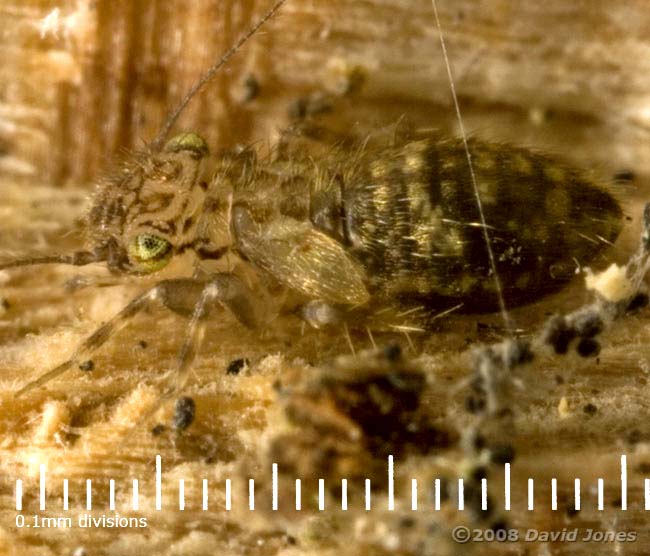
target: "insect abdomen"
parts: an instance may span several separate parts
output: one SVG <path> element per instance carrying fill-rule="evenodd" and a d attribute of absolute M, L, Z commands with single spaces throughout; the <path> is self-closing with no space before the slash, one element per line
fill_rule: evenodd
<path fill-rule="evenodd" d="M 448 302 L 463 303 L 468 310 L 487 310 L 495 308 L 498 302 L 475 193 L 461 141 L 427 137 L 387 149 L 352 182 L 345 184 L 343 203 L 345 236 L 351 250 L 369 272 L 371 290 L 393 297 L 412 298 L 437 304 Z M 513 147 L 470 141 L 470 149 L 490 240 L 506 301 L 509 305 L 524 304 L 557 289 L 570 278 L 576 265 L 588 262 L 609 242 L 613 242 L 620 232 L 622 211 L 614 198 L 578 173 L 551 158 Z"/>

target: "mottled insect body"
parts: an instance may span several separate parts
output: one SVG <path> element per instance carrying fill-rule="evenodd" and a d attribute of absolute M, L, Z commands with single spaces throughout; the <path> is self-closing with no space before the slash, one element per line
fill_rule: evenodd
<path fill-rule="evenodd" d="M 201 258 L 217 259 L 228 253 L 236 253 L 256 268 L 309 299 L 353 307 L 382 301 L 424 305 L 437 310 L 461 303 L 467 312 L 497 308 L 497 297 L 462 142 L 429 132 L 421 134 L 404 133 L 383 148 L 354 146 L 352 156 L 337 149 L 317 162 L 296 153 L 260 162 L 252 152 L 218 154 L 213 178 L 203 182 L 201 166 L 208 152 L 203 139 L 192 133 L 177 136 L 159 153 L 150 154 L 125 171 L 126 179 L 108 183 L 88 222 L 115 271 L 151 272 L 163 267 L 173 255 L 192 249 Z M 470 145 L 494 255 L 508 305 L 527 303 L 564 285 L 576 263 L 587 263 L 620 233 L 622 211 L 612 195 L 557 160 L 516 147 L 471 141 Z"/>
<path fill-rule="evenodd" d="M 461 304 L 466 312 L 497 309 L 498 300 L 480 218 L 463 143 L 459 140 L 428 134 L 420 138 L 409 138 L 378 153 L 358 178 L 344 186 L 345 231 L 351 250 L 371 275 L 370 287 L 386 296 L 418 301 L 432 307 Z M 616 201 L 605 191 L 581 175 L 552 158 L 509 145 L 493 144 L 472 140 L 469 145 L 492 248 L 506 303 L 509 307 L 532 301 L 564 284 L 574 268 L 576 259 L 581 264 L 590 261 L 604 244 L 613 242 L 620 232 L 622 213 Z M 554 274 L 553 269 L 564 269 Z"/>

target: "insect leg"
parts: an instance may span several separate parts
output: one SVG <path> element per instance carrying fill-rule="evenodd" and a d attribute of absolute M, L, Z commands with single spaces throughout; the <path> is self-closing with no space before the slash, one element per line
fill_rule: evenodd
<path fill-rule="evenodd" d="M 192 321 L 188 337 L 179 356 L 179 369 L 188 370 L 194 357 L 196 341 L 190 341 L 199 331 L 198 323 L 210 310 L 209 301 L 216 300 L 230 309 L 241 322 L 250 327 L 257 325 L 258 319 L 251 300 L 253 296 L 249 289 L 237 277 L 227 274 L 217 274 L 208 282 L 188 279 L 180 280 L 164 280 L 135 298 L 110 320 L 101 326 L 82 343 L 71 358 L 23 387 L 15 394 L 16 398 L 58 377 L 73 367 L 85 361 L 112 336 L 127 325 L 130 320 L 143 310 L 158 301 L 173 311 L 185 316 L 192 315 Z"/>
<path fill-rule="evenodd" d="M 124 327 L 134 316 L 147 307 L 158 298 L 164 283 L 160 283 L 135 298 L 110 320 L 101 326 L 84 341 L 71 358 L 28 384 L 18 391 L 15 396 L 20 396 L 29 391 L 41 386 L 63 374 L 72 367 L 86 360 L 114 334 Z"/>
<path fill-rule="evenodd" d="M 258 296 L 235 275 L 224 273 L 220 273 L 210 277 L 209 281 L 185 280 L 174 280 L 172 287 L 168 287 L 163 298 L 163 303 L 172 310 L 181 314 L 187 314 L 187 308 L 191 303 L 194 307 L 186 338 L 179 353 L 176 367 L 172 374 L 174 384 L 167 387 L 164 393 L 164 397 L 169 397 L 182 388 L 186 380 L 190 369 L 202 342 L 205 330 L 205 318 L 216 303 L 228 308 L 237 318 L 241 323 L 250 328 L 258 326 L 262 322 L 260 304 L 256 303 Z"/>

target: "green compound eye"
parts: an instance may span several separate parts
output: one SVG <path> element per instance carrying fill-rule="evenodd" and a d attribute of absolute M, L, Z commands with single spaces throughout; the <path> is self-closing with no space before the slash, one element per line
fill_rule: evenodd
<path fill-rule="evenodd" d="M 128 250 L 129 257 L 133 263 L 137 266 L 140 271 L 148 273 L 157 271 L 164 267 L 170 260 L 172 253 L 172 246 L 170 242 L 165 239 L 155 235 L 149 234 L 140 234 L 133 239 L 130 244 Z"/>
<path fill-rule="evenodd" d="M 176 135 L 165 145 L 165 151 L 174 153 L 184 151 L 188 151 L 193 157 L 198 159 L 206 156 L 209 152 L 208 146 L 205 140 L 198 134 L 191 132 L 187 132 Z"/>

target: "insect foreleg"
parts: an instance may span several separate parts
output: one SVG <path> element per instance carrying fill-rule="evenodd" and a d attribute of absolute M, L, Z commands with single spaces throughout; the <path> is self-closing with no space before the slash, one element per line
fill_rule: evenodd
<path fill-rule="evenodd" d="M 250 328 L 254 328 L 260 324 L 261 318 L 260 312 L 252 300 L 259 297 L 235 275 L 227 273 L 218 273 L 199 279 L 178 279 L 161 282 L 161 302 L 169 309 L 181 315 L 195 319 L 202 319 L 206 317 L 214 305 L 215 301 L 229 309 L 241 323 Z"/>
<path fill-rule="evenodd" d="M 263 321 L 259 303 L 255 303 L 259 297 L 235 275 L 224 273 L 212 275 L 208 282 L 188 279 L 171 281 L 163 298 L 164 305 L 180 314 L 187 314 L 188 306 L 193 306 L 192 316 L 185 340 L 178 356 L 177 366 L 169 377 L 174 382 L 165 391 L 165 396 L 169 397 L 182 388 L 198 352 L 204 336 L 206 322 L 205 319 L 216 303 L 229 309 L 241 323 L 250 328 L 256 327 Z"/>
<path fill-rule="evenodd" d="M 259 323 L 259 317 L 252 302 L 253 294 L 237 277 L 227 274 L 219 274 L 211 277 L 210 282 L 188 279 L 162 281 L 135 298 L 110 320 L 101 326 L 82 343 L 70 359 L 26 385 L 15 394 L 17 397 L 58 377 L 73 367 L 90 359 L 93 353 L 109 340 L 115 334 L 127 325 L 131 319 L 157 302 L 161 302 L 164 306 L 177 313 L 186 316 L 192 315 L 188 337 L 179 355 L 179 363 L 174 375 L 179 377 L 184 374 L 191 364 L 202 335 L 203 325 L 198 323 L 208 314 L 214 300 L 225 306 L 246 326 L 253 327 Z"/>
<path fill-rule="evenodd" d="M 150 306 L 159 296 L 164 283 L 160 283 L 135 298 L 110 320 L 101 326 L 83 342 L 70 359 L 26 385 L 15 394 L 16 398 L 33 389 L 41 386 L 63 374 L 72 367 L 85 361 L 113 335 L 121 329 L 136 315 L 144 309 Z"/>

